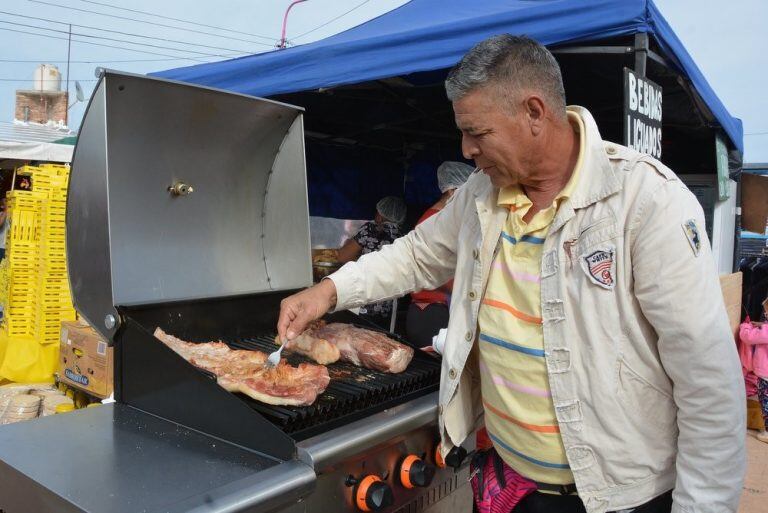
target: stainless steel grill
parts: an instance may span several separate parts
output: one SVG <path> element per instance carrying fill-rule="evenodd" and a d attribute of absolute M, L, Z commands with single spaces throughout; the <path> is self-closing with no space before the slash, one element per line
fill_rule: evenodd
<path fill-rule="evenodd" d="M 156 327 L 188 341 L 224 340 L 234 348 L 272 351 L 280 300 L 312 282 L 301 109 L 279 103 L 145 77 L 107 72 L 96 88 L 83 123 L 73 163 L 67 209 L 68 262 L 75 306 L 115 348 L 115 405 L 39 420 L 32 429 L 14 426 L 0 430 L 0 511 L 261 511 L 306 512 L 356 511 L 363 477 L 373 475 L 379 478 L 376 497 L 362 496 L 371 509 L 417 511 L 454 488 L 467 471 L 462 465 L 439 470 L 425 487 L 411 489 L 400 484 L 397 464 L 407 454 L 419 454 L 428 466 L 434 465 L 439 361 L 418 351 L 405 373 L 392 375 L 338 363 L 328 366 L 333 381 L 315 404 L 305 407 L 274 407 L 223 390 L 209 375 L 186 362 L 152 335 Z M 61 478 L 61 468 L 78 468 L 85 483 Z M 331 320 L 354 323 L 364 322 L 347 311 L 331 315 Z M 292 363 L 303 361 L 302 356 L 288 355 Z"/>

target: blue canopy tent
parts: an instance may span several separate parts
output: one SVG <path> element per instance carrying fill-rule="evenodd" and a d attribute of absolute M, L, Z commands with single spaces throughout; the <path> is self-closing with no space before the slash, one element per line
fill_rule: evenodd
<path fill-rule="evenodd" d="M 356 27 L 320 41 L 273 52 L 159 72 L 157 76 L 258 96 L 271 97 L 306 107 L 307 150 L 310 185 L 310 211 L 314 215 L 344 218 L 370 218 L 376 198 L 386 194 L 404 194 L 411 203 L 426 203 L 437 194 L 434 182 L 434 167 L 442 160 L 460 158 L 458 136 L 441 84 L 447 72 L 472 45 L 489 36 L 501 33 L 528 34 L 551 48 L 561 64 L 569 103 L 583 104 L 592 111 L 606 139 L 621 142 L 623 66 L 634 68 L 664 88 L 663 160 L 679 172 L 713 172 L 715 168 L 714 134 L 722 134 L 732 150 L 732 167 L 740 167 L 743 138 L 741 122 L 729 114 L 653 2 L 646 0 L 413 0 L 399 8 Z"/>

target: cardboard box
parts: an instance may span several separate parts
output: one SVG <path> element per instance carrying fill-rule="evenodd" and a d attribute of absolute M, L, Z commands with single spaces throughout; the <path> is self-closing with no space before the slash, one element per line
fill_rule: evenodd
<path fill-rule="evenodd" d="M 760 404 L 758 400 L 747 398 L 747 425 L 748 429 L 761 430 L 765 427 Z"/>
<path fill-rule="evenodd" d="M 737 272 L 732 274 L 720 275 L 720 281 L 721 289 L 732 333 L 734 334 L 734 339 L 736 339 L 741 318 L 742 300 L 742 272 Z"/>
<path fill-rule="evenodd" d="M 742 188 L 742 229 L 761 234 L 765 233 L 768 216 L 768 176 L 755 175 L 747 173 L 743 173 L 741 178 Z"/>
<path fill-rule="evenodd" d="M 62 323 L 60 343 L 59 379 L 66 384 L 84 391 L 99 398 L 105 398 L 112 394 L 113 386 L 113 351 L 95 330 L 83 321 L 67 321 Z"/>

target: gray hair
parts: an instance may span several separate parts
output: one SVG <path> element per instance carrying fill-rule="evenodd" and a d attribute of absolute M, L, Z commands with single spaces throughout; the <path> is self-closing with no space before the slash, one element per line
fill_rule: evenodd
<path fill-rule="evenodd" d="M 530 89 L 540 92 L 553 108 L 564 116 L 566 103 L 563 83 L 560 68 L 552 53 L 545 47 L 530 37 L 503 34 L 491 37 L 475 45 L 449 73 L 445 83 L 448 99 L 452 102 L 459 99 L 474 89 L 488 85 L 499 86 L 507 96 L 513 95 L 524 89 Z"/>

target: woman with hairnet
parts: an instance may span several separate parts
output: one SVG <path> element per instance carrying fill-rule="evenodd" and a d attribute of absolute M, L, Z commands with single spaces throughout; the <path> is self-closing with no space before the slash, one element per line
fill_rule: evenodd
<path fill-rule="evenodd" d="M 412 294 L 412 302 L 408 310 L 406 328 L 408 340 L 418 347 L 428 346 L 432 344 L 433 336 L 437 335 L 440 329 L 447 327 L 449 316 L 449 304 L 452 287 L 452 280 L 437 289 L 420 291 Z M 417 223 L 418 224 L 439 212 L 448 202 L 457 188 L 464 184 L 475 169 L 465 163 L 448 161 L 441 164 L 437 171 L 438 186 L 442 194 L 438 201 L 424 213 Z"/>
<path fill-rule="evenodd" d="M 355 260 L 362 255 L 376 251 L 386 244 L 390 244 L 402 235 L 400 227 L 406 218 L 406 205 L 402 199 L 392 196 L 388 196 L 380 199 L 376 206 L 376 213 L 374 221 L 365 223 L 356 234 L 343 245 L 338 254 L 338 263 L 344 263 Z M 366 305 L 360 308 L 360 315 L 377 325 L 388 329 L 392 310 L 392 300 Z"/>

